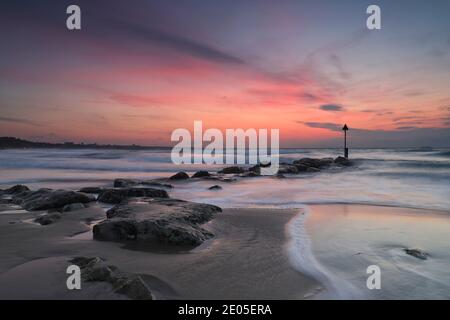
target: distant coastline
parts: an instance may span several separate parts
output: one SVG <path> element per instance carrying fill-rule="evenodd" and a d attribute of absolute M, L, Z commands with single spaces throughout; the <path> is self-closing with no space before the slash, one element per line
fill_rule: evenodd
<path fill-rule="evenodd" d="M 135 144 L 127 145 L 108 144 L 86 143 L 63 142 L 61 143 L 39 142 L 31 141 L 25 139 L 3 136 L 5 137 L 0 137 L 0 149 L 39 149 L 49 148 L 60 149 L 92 149 L 115 150 L 155 150 L 159 149 L 166 150 L 171 150 L 172 146 L 144 146 Z M 392 147 L 380 147 L 375 146 L 367 147 L 355 146 L 350 148 L 351 150 L 366 149 L 390 149 L 403 150 L 418 152 L 423 152 L 432 151 L 436 149 L 450 149 L 450 146 L 414 146 Z M 307 150 L 309 149 L 313 150 L 328 149 L 342 149 L 342 146 L 316 147 L 305 147 L 299 146 L 297 147 L 282 147 L 279 149 L 290 150 L 303 149 Z"/>
<path fill-rule="evenodd" d="M 171 147 L 165 146 L 154 146 L 128 145 L 103 144 L 91 143 L 79 143 L 69 142 L 59 143 L 39 142 L 35 142 L 17 138 L 13 137 L 0 137 L 0 149 L 17 149 L 40 148 L 52 148 L 75 149 L 111 149 L 134 150 L 142 150 L 165 149 L 171 149 Z"/>

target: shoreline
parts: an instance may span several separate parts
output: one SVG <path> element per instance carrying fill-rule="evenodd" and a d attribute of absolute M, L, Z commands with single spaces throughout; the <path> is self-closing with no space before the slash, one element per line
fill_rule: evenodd
<path fill-rule="evenodd" d="M 303 255 L 303 265 L 297 266 L 300 271 L 313 273 L 313 277 L 323 283 L 327 290 L 318 294 L 315 299 L 450 299 L 450 272 L 448 267 L 450 263 L 450 243 L 446 241 L 450 228 L 450 217 L 447 211 L 364 205 L 341 205 L 321 204 L 308 206 L 309 214 L 292 219 L 291 226 L 296 224 L 303 228 L 311 244 L 310 255 Z M 369 276 L 368 268 L 373 265 L 379 267 L 382 281 L 380 290 L 369 290 L 366 283 Z M 418 256 L 410 253 L 419 250 L 423 255 Z"/>
<path fill-rule="evenodd" d="M 86 291 L 74 292 L 68 291 L 65 286 L 67 260 L 74 256 L 99 257 L 124 271 L 140 275 L 157 299 L 243 299 L 379 299 L 364 289 L 365 270 L 356 270 L 361 281 L 356 285 L 347 279 L 357 266 L 361 266 L 363 255 L 355 251 L 354 244 L 363 243 L 362 235 L 343 232 L 353 224 L 349 217 L 356 217 L 359 226 L 372 220 L 379 224 L 383 224 L 377 216 L 396 220 L 409 219 L 408 223 L 420 226 L 425 221 L 450 221 L 447 211 L 353 204 L 334 204 L 306 205 L 302 208 L 227 208 L 202 227 L 214 233 L 215 237 L 192 249 L 167 250 L 157 245 L 136 248 L 122 243 L 92 240 L 92 224 L 105 218 L 105 209 L 96 204 L 84 209 L 64 214 L 61 220 L 46 227 L 29 222 L 41 212 L 0 213 L 0 286 L 0 299 L 125 299 L 122 295 L 113 294 L 106 283 L 88 284 Z M 390 248 L 396 243 L 396 231 L 391 229 L 392 240 L 384 246 L 390 256 L 385 256 L 377 251 L 377 262 L 385 263 L 391 259 L 401 259 L 414 266 L 422 262 L 402 252 L 403 247 L 414 246 L 416 242 L 396 244 L 395 250 Z M 427 263 L 434 263 L 435 253 L 434 243 L 430 242 L 424 249 L 432 253 Z M 371 230 L 371 241 L 378 241 L 384 238 L 376 235 L 378 231 Z M 331 239 L 337 244 L 342 240 L 345 244 L 331 248 L 327 246 Z M 417 238 L 415 228 L 407 239 Z M 373 254 L 370 242 L 365 250 Z M 398 298 L 392 290 L 387 294 Z M 345 260 L 355 260 L 354 265 Z"/>

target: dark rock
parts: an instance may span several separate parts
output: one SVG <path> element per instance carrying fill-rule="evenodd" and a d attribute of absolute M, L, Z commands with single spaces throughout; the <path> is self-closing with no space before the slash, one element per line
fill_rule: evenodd
<path fill-rule="evenodd" d="M 210 190 L 221 190 L 222 188 L 222 187 L 218 185 L 214 185 L 208 188 Z"/>
<path fill-rule="evenodd" d="M 298 172 L 307 172 L 309 167 L 303 164 L 297 163 L 293 165 L 297 168 Z"/>
<path fill-rule="evenodd" d="M 100 187 L 84 187 L 79 190 L 79 192 L 90 194 L 100 194 L 104 189 Z"/>
<path fill-rule="evenodd" d="M 118 205 L 107 211 L 108 219 L 96 224 L 93 229 L 94 239 L 98 240 L 117 241 L 134 240 L 173 244 L 178 245 L 198 245 L 213 235 L 209 232 L 198 225 L 209 221 L 217 212 L 221 212 L 220 208 L 215 206 L 189 202 L 173 199 L 155 199 L 147 203 L 134 203 Z"/>
<path fill-rule="evenodd" d="M 260 173 L 259 172 L 249 171 L 247 172 L 246 172 L 242 174 L 238 175 L 241 177 L 256 177 L 260 176 Z"/>
<path fill-rule="evenodd" d="M 111 284 L 114 292 L 120 294 L 124 295 L 131 299 L 138 300 L 152 300 L 153 298 L 152 294 L 146 283 L 142 279 L 139 275 L 134 274 L 121 271 L 116 267 L 111 265 L 107 265 L 103 259 L 96 257 L 91 258 L 85 257 L 77 257 L 69 260 L 69 262 L 76 265 L 81 268 L 82 279 L 87 282 L 106 282 Z"/>
<path fill-rule="evenodd" d="M 98 198 L 97 200 L 101 202 L 113 204 L 118 204 L 120 203 L 127 198 L 127 195 L 128 191 L 124 189 L 105 189 L 100 193 Z"/>
<path fill-rule="evenodd" d="M 189 175 L 187 173 L 183 172 L 179 172 L 169 178 L 171 180 L 182 180 L 189 179 Z"/>
<path fill-rule="evenodd" d="M 75 203 L 87 203 L 93 200 L 85 194 L 78 192 L 63 190 L 59 190 L 42 189 L 32 192 L 25 192 L 18 195 L 13 198 L 13 202 L 21 205 L 25 209 L 29 211 L 38 210 L 42 210 L 55 209 L 63 207 L 68 204 Z"/>
<path fill-rule="evenodd" d="M 61 214 L 56 212 L 52 212 L 54 213 L 48 213 L 41 216 L 40 216 L 34 220 L 35 222 L 40 224 L 43 225 L 48 225 L 53 223 L 61 218 Z"/>
<path fill-rule="evenodd" d="M 311 167 L 319 169 L 329 166 L 333 163 L 333 159 L 331 158 L 313 159 L 315 158 L 301 158 L 303 159 L 296 160 L 292 163 L 295 165 L 304 165 L 308 167 Z"/>
<path fill-rule="evenodd" d="M 12 199 L 10 199 L 0 198 L 0 205 L 9 204 L 11 204 L 12 203 Z"/>
<path fill-rule="evenodd" d="M 62 210 L 62 212 L 70 212 L 80 210 L 86 208 L 86 206 L 82 203 L 73 203 L 71 204 L 65 205 Z"/>
<path fill-rule="evenodd" d="M 12 187 L 7 189 L 3 190 L 3 193 L 7 194 L 11 194 L 14 195 L 22 193 L 30 190 L 27 186 L 23 185 L 16 185 Z"/>
<path fill-rule="evenodd" d="M 194 178 L 198 178 L 209 177 L 211 174 L 207 171 L 198 171 L 191 177 Z"/>
<path fill-rule="evenodd" d="M 296 166 L 294 165 L 280 165 L 278 170 L 278 174 L 295 174 L 299 172 Z"/>
<path fill-rule="evenodd" d="M 127 191 L 127 196 L 130 197 L 141 197 L 162 198 L 169 198 L 168 194 L 165 190 L 150 188 L 142 187 L 144 188 L 132 188 L 126 189 Z"/>
<path fill-rule="evenodd" d="M 106 189 L 98 196 L 98 201 L 106 203 L 114 204 L 118 204 L 129 197 L 144 197 L 167 198 L 169 197 L 166 191 L 158 189 L 150 188 L 144 188 L 146 187 L 140 188 L 136 187 L 136 188 L 112 189 Z"/>
<path fill-rule="evenodd" d="M 253 172 L 259 175 L 261 171 L 261 167 L 258 163 L 257 165 L 255 165 L 249 168 L 249 171 L 252 172 Z"/>
<path fill-rule="evenodd" d="M 171 189 L 174 187 L 170 184 L 162 183 L 154 181 L 142 181 L 141 184 L 143 185 L 159 187 Z"/>
<path fill-rule="evenodd" d="M 140 182 L 136 180 L 128 179 L 115 179 L 114 182 L 114 188 L 120 188 L 131 187 L 140 184 Z"/>
<path fill-rule="evenodd" d="M 340 165 L 345 166 L 349 166 L 351 165 L 351 161 L 347 158 L 340 156 L 338 157 L 334 160 L 334 163 Z"/>
<path fill-rule="evenodd" d="M 240 174 L 245 172 L 244 168 L 237 166 L 232 166 L 230 167 L 226 167 L 222 169 L 219 173 L 226 174 Z"/>
<path fill-rule="evenodd" d="M 17 194 L 12 197 L 12 203 L 19 205 L 21 205 L 25 200 L 27 201 L 31 201 L 35 199 L 38 199 L 43 196 L 49 194 L 54 190 L 45 188 L 42 188 L 36 191 L 25 191 L 21 193 Z"/>
<path fill-rule="evenodd" d="M 122 276 L 122 277 L 115 279 L 113 286 L 115 288 L 115 292 L 125 295 L 131 299 L 136 300 L 154 300 L 150 290 L 147 285 L 140 276 L 132 276 L 134 277 L 126 276 Z"/>
<path fill-rule="evenodd" d="M 427 260 L 427 259 L 429 256 L 429 254 L 419 249 L 411 249 L 405 248 L 404 251 L 408 254 L 422 260 Z"/>

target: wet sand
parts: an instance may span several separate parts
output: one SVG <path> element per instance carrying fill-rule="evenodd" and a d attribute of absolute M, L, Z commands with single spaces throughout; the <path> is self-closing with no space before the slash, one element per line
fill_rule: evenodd
<path fill-rule="evenodd" d="M 382 206 L 356 205 L 312 205 L 307 208 L 309 212 L 304 219 L 304 229 L 309 237 L 314 262 L 306 256 L 303 266 L 318 270 L 320 280 L 330 290 L 318 294 L 315 298 L 372 299 L 450 299 L 450 212 L 442 211 Z M 368 290 L 366 283 L 368 277 L 367 268 L 372 265 L 379 266 L 381 273 L 381 290 Z M 405 253 L 406 248 L 419 249 L 428 254 L 426 261 Z"/>
<path fill-rule="evenodd" d="M 106 283 L 83 283 L 82 290 L 69 291 L 65 288 L 67 260 L 75 256 L 98 256 L 125 271 L 140 274 L 148 285 L 157 299 L 302 299 L 311 295 L 320 284 L 291 267 L 285 247 L 287 241 L 286 224 L 297 214 L 298 210 L 240 209 L 226 209 L 205 226 L 217 235 L 194 250 L 175 251 L 161 245 L 157 251 L 149 247 L 147 251 L 131 249 L 121 243 L 93 241 L 90 228 L 87 222 L 105 218 L 104 210 L 96 206 L 63 214 L 62 220 L 47 226 L 41 226 L 29 222 L 39 213 L 16 213 L 0 214 L 0 299 L 123 299 L 123 296 L 113 294 Z"/>

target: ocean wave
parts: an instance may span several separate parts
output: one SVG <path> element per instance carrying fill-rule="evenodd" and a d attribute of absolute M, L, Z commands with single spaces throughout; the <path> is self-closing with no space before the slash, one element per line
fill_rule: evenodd
<path fill-rule="evenodd" d="M 311 213 L 309 207 L 305 206 L 301 210 L 288 224 L 287 228 L 289 239 L 286 249 L 291 265 L 300 272 L 311 277 L 320 283 L 327 290 L 324 292 L 320 292 L 312 297 L 318 299 L 364 299 L 363 293 L 352 285 L 351 283 L 339 277 L 329 270 L 316 259 L 313 253 L 311 241 L 307 233 L 305 225 L 306 220 Z"/>
<path fill-rule="evenodd" d="M 432 154 L 436 156 L 450 157 L 450 151 L 440 151 L 438 152 Z"/>

